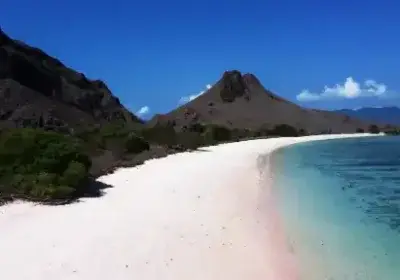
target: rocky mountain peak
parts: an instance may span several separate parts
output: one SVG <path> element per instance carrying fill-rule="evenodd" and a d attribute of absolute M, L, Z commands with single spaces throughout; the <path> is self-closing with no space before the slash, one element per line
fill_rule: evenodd
<path fill-rule="evenodd" d="M 250 73 L 247 73 L 243 75 L 243 79 L 245 82 L 247 86 L 248 86 L 252 85 L 257 86 L 261 85 L 260 81 L 258 79 L 255 75 Z"/>
<path fill-rule="evenodd" d="M 243 74 L 237 70 L 230 71 L 225 71 L 220 81 L 220 85 L 221 89 L 220 94 L 221 98 L 224 103 L 229 103 L 234 102 L 236 98 L 244 97 L 246 100 L 250 100 L 250 96 L 256 92 L 257 92 L 260 87 L 262 87 L 261 83 L 255 75 L 250 73 Z"/>
<path fill-rule="evenodd" d="M 224 103 L 229 103 L 235 101 L 236 98 L 241 97 L 245 95 L 247 91 L 247 86 L 244 79 L 243 78 L 242 74 L 238 71 L 236 70 L 232 70 L 234 71 L 228 71 L 224 72 L 224 73 L 221 80 L 220 81 L 221 88 L 220 95 L 221 98 Z"/>

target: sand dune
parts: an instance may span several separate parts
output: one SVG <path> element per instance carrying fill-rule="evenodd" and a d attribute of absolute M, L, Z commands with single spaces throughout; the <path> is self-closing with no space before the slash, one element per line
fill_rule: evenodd
<path fill-rule="evenodd" d="M 175 154 L 162 159 L 152 160 L 139 167 L 122 169 L 98 180 L 113 185 L 102 198 L 82 199 L 79 203 L 63 206 L 44 206 L 27 203 L 14 203 L 0 208 L 0 278 L 18 280 L 56 280 L 73 279 L 98 280 L 139 279 L 143 280 L 178 279 L 250 279 L 277 280 L 296 279 L 296 260 L 286 246 L 284 232 L 279 223 L 279 216 L 276 212 L 269 194 L 268 156 L 262 159 L 258 155 L 267 154 L 280 147 L 306 141 L 369 135 L 331 135 L 247 141 L 205 148 L 199 152 Z"/>

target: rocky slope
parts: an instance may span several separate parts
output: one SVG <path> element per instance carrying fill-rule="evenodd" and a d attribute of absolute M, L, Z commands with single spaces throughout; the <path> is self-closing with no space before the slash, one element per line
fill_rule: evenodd
<path fill-rule="evenodd" d="M 58 60 L 46 54 L 42 51 L 10 38 L 0 28 L 0 127 L 42 127 L 48 129 L 60 131 L 67 131 L 78 126 L 99 124 L 110 121 L 117 121 L 140 123 L 139 119 L 122 106 L 118 98 L 114 97 L 105 84 L 99 80 L 90 80 L 83 75 L 65 66 Z"/>
<path fill-rule="evenodd" d="M 184 128 L 196 122 L 217 124 L 233 128 L 259 129 L 261 127 L 270 128 L 280 124 L 287 124 L 299 129 L 304 129 L 310 133 L 318 133 L 330 131 L 334 133 L 351 132 L 356 132 L 357 128 L 368 129 L 369 123 L 337 113 L 327 111 L 306 109 L 286 100 L 281 98 L 263 87 L 259 80 L 253 74 L 246 74 L 242 75 L 239 71 L 226 71 L 222 77 L 214 86 L 201 96 L 163 116 L 158 116 L 149 123 L 154 123 L 159 120 L 171 122 L 178 128 Z"/>

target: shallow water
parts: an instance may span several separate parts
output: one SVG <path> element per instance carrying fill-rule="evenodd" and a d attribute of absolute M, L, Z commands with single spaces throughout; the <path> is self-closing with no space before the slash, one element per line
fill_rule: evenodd
<path fill-rule="evenodd" d="M 400 137 L 374 137 L 369 138 L 331 140 L 299 144 L 282 149 L 273 155 L 274 186 L 273 190 L 287 235 L 289 245 L 299 262 L 301 280 L 343 279 L 359 279 L 400 280 Z"/>

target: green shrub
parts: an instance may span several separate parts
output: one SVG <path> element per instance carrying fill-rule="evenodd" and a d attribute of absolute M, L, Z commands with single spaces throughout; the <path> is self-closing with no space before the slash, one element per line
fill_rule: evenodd
<path fill-rule="evenodd" d="M 81 127 L 78 131 L 77 129 L 73 135 L 82 140 L 86 150 L 92 155 L 98 154 L 105 150 L 111 150 L 117 153 L 139 153 L 149 145 L 145 143 L 141 139 L 137 139 L 143 126 L 140 124 L 127 124 L 123 122 L 116 121 L 101 125 Z"/>
<path fill-rule="evenodd" d="M 167 125 L 157 124 L 157 125 L 141 130 L 141 136 L 151 143 L 155 143 L 161 145 L 163 145 L 172 146 L 177 144 L 177 136 L 173 126 Z"/>
<path fill-rule="evenodd" d="M 205 144 L 215 144 L 217 143 L 231 140 L 231 130 L 225 127 L 217 125 L 207 125 L 204 132 L 204 136 Z"/>
<path fill-rule="evenodd" d="M 125 147 L 127 152 L 136 154 L 146 150 L 149 150 L 150 147 L 148 143 L 141 137 L 131 132 L 127 137 L 125 141 Z"/>
<path fill-rule="evenodd" d="M 269 136 L 270 134 L 270 130 L 266 127 L 261 127 L 254 131 L 254 137 L 262 137 Z"/>
<path fill-rule="evenodd" d="M 89 150 L 103 149 L 106 147 L 106 143 L 105 138 L 101 133 L 101 129 L 97 127 L 85 127 L 83 128 L 78 129 L 74 132 L 74 136 L 82 140 L 86 146 L 86 149 Z"/>
<path fill-rule="evenodd" d="M 62 199 L 67 197 L 71 197 L 75 192 L 76 191 L 74 188 L 66 186 L 62 186 L 62 185 L 52 189 L 51 190 L 50 194 L 51 198 L 56 199 Z"/>
<path fill-rule="evenodd" d="M 123 137 L 128 135 L 130 131 L 129 130 L 126 124 L 122 122 L 111 122 L 107 124 L 106 124 L 100 128 L 99 132 L 101 137 L 104 138 L 118 138 Z"/>
<path fill-rule="evenodd" d="M 53 173 L 49 173 L 44 172 L 37 174 L 36 180 L 39 185 L 47 185 L 49 186 L 54 184 L 57 183 L 57 175 Z M 22 175 L 20 174 L 19 174 L 20 176 Z M 23 178 L 22 176 L 21 178 Z"/>
<path fill-rule="evenodd" d="M 387 135 L 400 135 L 400 130 L 392 129 L 394 130 L 389 130 L 385 132 Z"/>
<path fill-rule="evenodd" d="M 359 133 L 364 133 L 364 129 L 360 128 L 357 128 L 356 132 Z"/>
<path fill-rule="evenodd" d="M 58 181 L 61 185 L 70 186 L 77 186 L 81 184 L 86 178 L 87 174 L 87 168 L 83 163 L 75 161 L 70 161 L 72 162 L 69 162 L 68 166 L 61 175 L 61 176 Z"/>
<path fill-rule="evenodd" d="M 185 132 L 181 132 L 177 133 L 177 141 L 180 146 L 185 149 L 194 150 L 204 145 L 204 138 L 200 133 L 191 131 L 183 131 Z"/>
<path fill-rule="evenodd" d="M 190 125 L 188 130 L 191 132 L 195 132 L 200 134 L 205 132 L 205 126 L 199 123 L 195 123 Z"/>
<path fill-rule="evenodd" d="M 380 130 L 378 126 L 376 125 L 370 125 L 369 128 L 369 132 L 373 134 L 377 134 L 380 133 Z"/>
<path fill-rule="evenodd" d="M 0 134 L 0 194 L 3 196 L 18 196 L 41 200 L 55 198 L 68 198 L 85 187 L 85 181 L 88 177 L 88 171 L 91 165 L 91 162 L 87 155 L 83 153 L 81 141 L 73 137 L 53 132 L 46 131 L 38 129 L 23 128 L 21 129 L 10 129 Z M 65 188 L 69 188 L 67 192 Z"/>
<path fill-rule="evenodd" d="M 247 129 L 232 129 L 230 134 L 231 138 L 231 140 L 236 141 L 237 141 L 251 137 L 254 137 L 255 135 L 256 134 L 252 131 Z"/>
<path fill-rule="evenodd" d="M 301 128 L 298 133 L 298 136 L 304 136 L 308 135 L 308 134 L 307 130 L 306 130 L 302 128 Z"/>
<path fill-rule="evenodd" d="M 285 137 L 294 137 L 299 136 L 297 129 L 289 125 L 285 124 L 279 124 L 281 125 L 276 125 L 273 129 L 269 131 L 270 136 L 271 135 Z"/>

